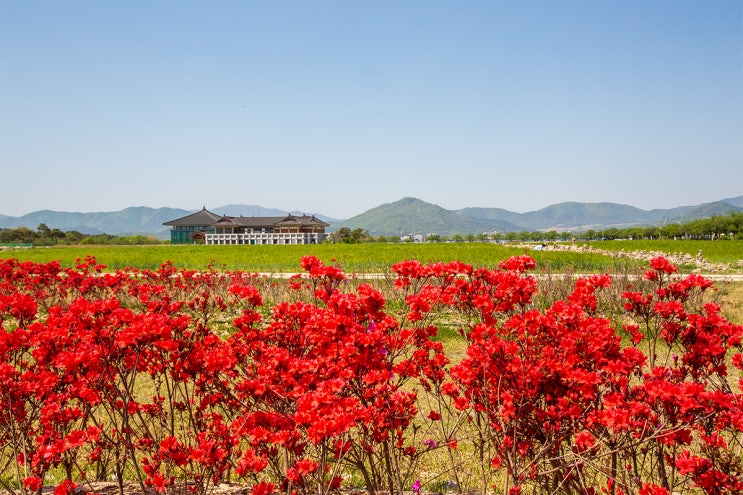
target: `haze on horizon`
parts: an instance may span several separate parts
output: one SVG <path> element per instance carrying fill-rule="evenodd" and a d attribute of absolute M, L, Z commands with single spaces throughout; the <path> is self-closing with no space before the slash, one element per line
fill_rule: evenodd
<path fill-rule="evenodd" d="M 119 210 L 129 206 L 195 208 L 242 204 L 318 213 L 341 219 L 410 196 L 451 209 L 478 206 L 527 212 L 565 201 L 623 203 L 647 210 L 697 204 L 743 195 L 743 2 L 734 0 L 617 2 L 527 1 L 344 2 L 312 0 L 306 2 L 158 1 L 55 2 L 2 0 L 0 4 L 0 214 L 16 216 L 43 209 L 86 212 Z"/>

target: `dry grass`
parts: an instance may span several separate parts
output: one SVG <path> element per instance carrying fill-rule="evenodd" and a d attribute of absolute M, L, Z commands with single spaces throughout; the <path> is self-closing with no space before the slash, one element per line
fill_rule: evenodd
<path fill-rule="evenodd" d="M 739 325 L 743 325 L 743 282 L 719 282 L 714 285 L 718 288 L 720 296 L 720 301 L 725 317 L 731 322 Z"/>

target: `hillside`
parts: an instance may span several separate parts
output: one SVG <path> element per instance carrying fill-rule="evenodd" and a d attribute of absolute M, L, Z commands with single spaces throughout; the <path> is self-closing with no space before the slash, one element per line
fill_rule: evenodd
<path fill-rule="evenodd" d="M 42 222 L 49 227 L 67 231 L 77 231 L 84 234 L 143 235 L 153 236 L 162 239 L 169 239 L 170 227 L 165 227 L 163 223 L 191 214 L 194 211 L 170 208 L 129 207 L 119 211 L 109 212 L 92 212 L 88 213 L 42 210 L 17 217 L 0 215 L 0 228 L 26 227 L 35 230 Z M 272 209 L 254 205 L 229 205 L 209 210 L 217 214 L 236 216 L 282 216 L 288 213 L 284 210 Z M 315 216 L 329 223 L 338 220 L 320 215 Z M 291 212 L 300 216 L 303 212 Z"/>
<path fill-rule="evenodd" d="M 453 235 L 458 233 L 481 232 L 497 230 L 507 230 L 517 226 L 507 221 L 465 215 L 461 212 L 446 210 L 437 205 L 431 204 L 415 198 L 408 197 L 392 203 L 381 205 L 351 219 L 332 224 L 332 228 L 348 227 L 352 229 L 361 228 L 368 231 L 372 235 L 397 235 L 415 233 L 446 235 Z"/>
<path fill-rule="evenodd" d="M 554 205 L 532 212 L 516 213 L 500 208 L 471 207 L 458 210 L 448 210 L 434 204 L 410 197 L 376 207 L 347 220 L 338 220 L 316 213 L 314 215 L 330 224 L 329 232 L 344 227 L 363 229 L 374 235 L 427 234 L 434 233 L 443 236 L 458 234 L 477 234 L 485 232 L 510 232 L 543 230 L 568 231 L 615 227 L 624 228 L 636 225 L 658 225 L 664 223 L 681 223 L 717 215 L 724 215 L 732 211 L 743 212 L 743 195 L 705 204 L 647 211 L 632 206 L 612 203 L 589 203 L 567 202 Z M 67 231 L 73 230 L 86 234 L 149 235 L 164 239 L 169 237 L 169 230 L 163 223 L 188 215 L 194 211 L 172 208 L 151 208 L 142 206 L 126 208 L 115 212 L 98 212 L 86 213 L 43 210 L 16 217 L 0 215 L 0 228 L 28 227 L 35 230 L 42 222 L 49 227 Z M 284 216 L 287 211 L 254 205 L 237 205 L 233 204 L 211 209 L 214 213 L 235 216 Z M 300 216 L 306 212 L 292 211 Z"/>
<path fill-rule="evenodd" d="M 28 227 L 35 230 L 42 222 L 51 228 L 55 228 L 64 231 L 76 231 L 86 234 L 145 235 L 151 235 L 163 238 L 168 237 L 169 228 L 164 226 L 164 222 L 193 213 L 188 210 L 169 208 L 130 207 L 119 211 L 111 212 L 91 212 L 87 213 L 44 210 L 34 212 L 18 217 L 0 217 L 0 228 Z"/>
<path fill-rule="evenodd" d="M 549 206 L 533 212 L 517 213 L 498 208 L 466 208 L 459 210 L 447 210 L 435 205 L 413 198 L 407 198 L 377 207 L 350 219 L 333 224 L 332 227 L 365 228 L 371 235 L 396 235 L 400 233 L 436 233 L 440 235 L 465 234 L 499 231 L 504 232 L 549 230 L 562 231 L 575 231 L 593 228 L 624 228 L 637 225 L 655 225 L 662 223 L 684 222 L 716 215 L 723 215 L 733 211 L 743 211 L 743 196 L 736 198 L 699 205 L 647 211 L 632 206 L 612 203 L 587 203 L 567 202 Z"/>

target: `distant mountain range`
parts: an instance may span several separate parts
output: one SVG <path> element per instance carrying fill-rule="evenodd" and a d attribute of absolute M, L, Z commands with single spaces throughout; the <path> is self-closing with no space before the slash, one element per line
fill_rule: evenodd
<path fill-rule="evenodd" d="M 153 236 L 163 239 L 170 239 L 170 227 L 165 227 L 163 223 L 186 216 L 197 211 L 164 207 L 155 209 L 148 207 L 130 207 L 114 212 L 94 212 L 88 213 L 41 210 L 18 217 L 13 217 L 0 214 L 0 228 L 28 227 L 35 230 L 42 222 L 50 228 L 65 231 L 76 231 L 86 234 L 141 235 Z M 212 212 L 220 215 L 241 216 L 286 216 L 288 211 L 262 207 L 257 205 L 227 205 L 216 208 L 208 208 Z M 339 221 L 322 215 L 315 215 L 328 223 Z M 301 215 L 305 212 L 294 211 L 294 215 Z"/>
<path fill-rule="evenodd" d="M 339 222 L 332 227 L 363 228 L 373 235 L 392 235 L 413 233 L 447 235 L 490 232 L 553 231 L 561 232 L 613 227 L 624 228 L 640 225 L 655 225 L 662 222 L 668 223 L 685 222 L 697 219 L 743 211 L 743 195 L 705 204 L 647 211 L 631 206 L 612 203 L 587 203 L 567 202 L 549 206 L 539 210 L 525 213 L 517 213 L 498 208 L 481 208 L 473 207 L 456 210 L 448 210 L 415 198 L 405 198 L 393 203 L 381 205 L 350 219 Z"/>
<path fill-rule="evenodd" d="M 313 214 L 331 225 L 330 231 L 343 227 L 364 229 L 373 235 L 428 234 L 433 233 L 444 236 L 498 231 L 507 232 L 555 230 L 559 232 L 613 227 L 620 228 L 641 225 L 656 225 L 662 222 L 669 223 L 684 222 L 732 212 L 743 212 L 743 195 L 700 205 L 646 211 L 627 205 L 611 203 L 587 203 L 567 202 L 554 205 L 532 212 L 518 213 L 499 208 L 470 207 L 458 210 L 448 210 L 415 198 L 404 198 L 395 202 L 381 205 L 349 219 L 337 220 L 317 213 Z M 0 228 L 28 227 L 35 230 L 42 222 L 53 229 L 78 231 L 85 234 L 150 235 L 165 239 L 169 237 L 169 229 L 162 223 L 188 215 L 196 211 L 171 208 L 130 207 L 114 212 L 77 213 L 43 210 L 16 217 L 0 215 Z M 228 205 L 209 209 L 214 213 L 235 216 L 286 216 L 286 211 L 254 205 Z M 307 213 L 293 210 L 292 214 L 301 215 Z"/>

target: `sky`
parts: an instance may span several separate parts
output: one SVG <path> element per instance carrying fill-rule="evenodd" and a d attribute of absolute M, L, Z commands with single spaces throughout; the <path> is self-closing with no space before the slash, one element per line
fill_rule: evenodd
<path fill-rule="evenodd" d="M 280 0 L 274 1 L 198 0 L 0 0 L 0 214 L 18 216 L 43 209 L 83 212 L 115 211 L 131 206 L 195 209 L 241 204 L 321 214 L 342 220 L 405 197 L 415 197 L 447 209 L 490 207 L 525 213 L 566 201 L 622 203 L 647 210 L 692 205 L 743 195 L 743 0 L 599 0 L 501 1 L 489 0 Z"/>

